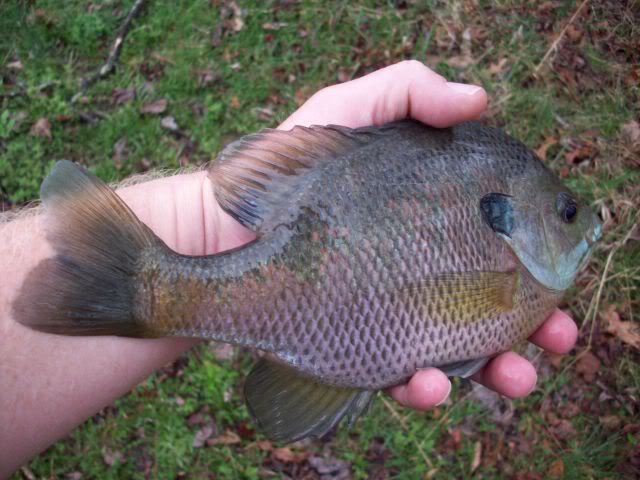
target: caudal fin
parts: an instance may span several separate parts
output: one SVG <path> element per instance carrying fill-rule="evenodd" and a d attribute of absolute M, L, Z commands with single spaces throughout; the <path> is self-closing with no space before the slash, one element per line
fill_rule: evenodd
<path fill-rule="evenodd" d="M 41 186 L 41 196 L 47 215 L 48 238 L 56 253 L 54 257 L 43 261 L 29 274 L 13 306 L 14 317 L 21 323 L 34 329 L 46 332 L 69 335 L 91 335 L 154 336 L 152 332 L 135 319 L 132 310 L 134 291 L 133 279 L 137 262 L 143 250 L 160 242 L 155 236 L 105 183 L 84 169 L 69 161 L 59 161 Z"/>

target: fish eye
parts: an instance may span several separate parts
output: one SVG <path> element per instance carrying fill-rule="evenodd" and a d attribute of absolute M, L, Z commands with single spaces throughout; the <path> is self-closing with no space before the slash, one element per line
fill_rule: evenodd
<path fill-rule="evenodd" d="M 565 192 L 561 192 L 557 198 L 556 205 L 557 211 L 563 222 L 568 223 L 572 223 L 575 219 L 577 215 L 578 210 L 577 203 L 573 197 L 569 194 Z"/>

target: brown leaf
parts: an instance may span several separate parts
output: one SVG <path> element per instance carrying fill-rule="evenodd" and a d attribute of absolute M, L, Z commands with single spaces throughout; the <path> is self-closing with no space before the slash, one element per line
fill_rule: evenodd
<path fill-rule="evenodd" d="M 307 459 L 310 454 L 309 452 L 293 452 L 290 448 L 286 447 L 277 448 L 272 451 L 272 456 L 279 461 L 285 463 L 300 463 Z"/>
<path fill-rule="evenodd" d="M 469 66 L 474 63 L 474 59 L 471 55 L 465 54 L 449 57 L 445 62 L 450 66 L 456 68 L 464 68 Z"/>
<path fill-rule="evenodd" d="M 605 429 L 610 430 L 618 430 L 622 423 L 622 419 L 620 417 L 613 415 L 606 415 L 598 418 Z"/>
<path fill-rule="evenodd" d="M 135 90 L 132 86 L 131 88 L 114 88 L 112 91 L 111 100 L 114 105 L 120 105 L 129 102 L 135 98 Z"/>
<path fill-rule="evenodd" d="M 552 430 L 556 436 L 557 436 L 561 439 L 567 439 L 575 436 L 576 432 L 573 426 L 570 421 L 562 419 L 557 422 L 553 427 Z"/>
<path fill-rule="evenodd" d="M 558 138 L 555 136 L 548 136 L 543 142 L 535 151 L 535 152 L 541 160 L 546 160 L 546 154 L 548 149 L 552 146 L 558 144 Z"/>
<path fill-rule="evenodd" d="M 161 119 L 161 120 L 160 124 L 162 128 L 166 129 L 172 132 L 177 132 L 179 129 L 175 119 L 173 116 L 166 116 Z"/>
<path fill-rule="evenodd" d="M 255 107 L 254 111 L 258 119 L 265 121 L 269 120 L 273 117 L 274 113 L 272 108 L 268 107 Z"/>
<path fill-rule="evenodd" d="M 280 28 L 288 26 L 288 22 L 267 22 L 262 25 L 263 29 L 268 30 L 279 30 Z"/>
<path fill-rule="evenodd" d="M 230 100 L 230 106 L 235 109 L 240 107 L 240 102 L 237 96 L 232 96 Z"/>
<path fill-rule="evenodd" d="M 591 352 L 587 351 L 579 357 L 576 365 L 576 369 L 577 373 L 584 377 L 587 382 L 593 382 L 595 379 L 598 371 L 599 371 L 601 364 L 600 360 Z"/>
<path fill-rule="evenodd" d="M 143 104 L 140 110 L 142 114 L 162 114 L 166 109 L 169 102 L 165 99 L 160 99 L 149 103 Z"/>
<path fill-rule="evenodd" d="M 637 349 L 640 349 L 640 327 L 630 321 L 622 321 L 616 309 L 615 305 L 610 305 L 605 312 L 604 316 L 605 322 L 605 328 L 607 332 L 615 336 L 623 342 Z"/>
<path fill-rule="evenodd" d="M 344 478 L 345 474 L 350 474 L 350 463 L 345 461 L 334 458 L 325 458 L 317 456 L 313 456 L 308 459 L 309 464 L 319 475 L 331 475 L 331 478 Z"/>
<path fill-rule="evenodd" d="M 112 158 L 115 166 L 118 171 L 122 168 L 124 162 L 128 156 L 128 142 L 127 137 L 123 137 L 114 144 Z"/>
<path fill-rule="evenodd" d="M 589 159 L 595 157 L 597 150 L 594 144 L 590 143 L 585 143 L 578 146 L 565 154 L 565 158 L 568 164 L 576 164 Z"/>
<path fill-rule="evenodd" d="M 51 139 L 52 135 L 51 134 L 51 124 L 47 118 L 43 117 L 37 120 L 32 126 L 30 130 L 30 135 L 40 137 L 45 137 Z"/>
<path fill-rule="evenodd" d="M 234 358 L 235 354 L 235 349 L 231 344 L 219 342 L 211 342 L 210 349 L 216 359 L 220 361 L 230 360 Z"/>
<path fill-rule="evenodd" d="M 119 451 L 114 451 L 107 447 L 104 447 L 102 452 L 103 456 L 103 460 L 108 466 L 112 466 L 116 463 L 122 463 L 124 459 L 124 455 Z"/>
<path fill-rule="evenodd" d="M 16 61 L 11 62 L 6 65 L 7 68 L 13 70 L 21 70 L 23 69 L 23 65 L 21 61 L 20 60 L 16 60 Z"/>
<path fill-rule="evenodd" d="M 234 432 L 229 430 L 225 430 L 222 434 L 212 439 L 207 440 L 206 442 L 208 446 L 220 444 L 229 445 L 236 444 L 241 442 L 241 438 Z"/>
<path fill-rule="evenodd" d="M 622 126 L 622 131 L 624 136 L 633 144 L 640 142 L 640 125 L 637 121 L 633 120 Z"/>
<path fill-rule="evenodd" d="M 564 464 L 562 459 L 558 459 L 552 463 L 547 471 L 547 476 L 550 478 L 564 478 Z"/>
<path fill-rule="evenodd" d="M 498 62 L 490 64 L 489 69 L 488 69 L 490 74 L 492 75 L 496 75 L 502 72 L 507 63 L 507 59 L 508 58 L 504 57 L 503 58 L 498 61 Z"/>
<path fill-rule="evenodd" d="M 201 448 L 206 443 L 208 444 L 207 440 L 214 434 L 215 430 L 215 425 L 211 422 L 210 422 L 197 431 L 194 438 L 192 445 L 195 448 Z"/>
<path fill-rule="evenodd" d="M 206 87 L 211 85 L 218 81 L 221 77 L 211 68 L 206 69 L 201 69 L 196 72 L 198 81 L 198 87 Z"/>
<path fill-rule="evenodd" d="M 262 451 L 264 451 L 269 452 L 273 450 L 273 446 L 271 442 L 267 440 L 256 441 L 256 446 Z"/>
<path fill-rule="evenodd" d="M 471 464 L 471 473 L 472 473 L 480 466 L 481 460 L 482 449 L 482 445 L 480 441 L 477 441 L 474 446 L 474 451 L 473 458 Z"/>
<path fill-rule="evenodd" d="M 583 31 L 574 23 L 567 25 L 566 31 L 566 35 L 572 42 L 576 43 L 581 39 L 583 35 Z"/>

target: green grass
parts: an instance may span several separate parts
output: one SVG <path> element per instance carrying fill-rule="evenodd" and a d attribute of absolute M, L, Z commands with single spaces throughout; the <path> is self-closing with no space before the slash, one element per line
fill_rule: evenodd
<path fill-rule="evenodd" d="M 576 8 L 575 1 L 563 0 L 546 10 L 529 1 L 482 1 L 473 9 L 470 2 L 320 2 L 304 1 L 284 5 L 279 2 L 237 1 L 243 12 L 240 31 L 227 30 L 215 41 L 224 2 L 154 0 L 133 25 L 115 73 L 91 86 L 75 104 L 70 101 L 79 90 L 79 79 L 95 70 L 106 58 L 112 38 L 133 0 L 97 2 L 38 0 L 3 3 L 0 7 L 0 91 L 12 94 L 0 96 L 0 205 L 20 205 L 37 197 L 40 183 L 54 161 L 63 158 L 79 161 L 110 182 L 147 169 L 199 165 L 212 159 L 224 144 L 240 135 L 278 124 L 317 89 L 409 57 L 424 61 L 451 80 L 477 82 L 485 86 L 492 100 L 485 121 L 502 127 L 535 149 L 554 136 L 557 141 L 547 151 L 547 163 L 564 176 L 564 181 L 598 208 L 606 207 L 613 215 L 589 270 L 584 271 L 566 305 L 584 325 L 579 350 L 586 348 L 592 327 L 595 333 L 590 346 L 603 363 L 597 382 L 587 382 L 577 374 L 571 355 L 541 383 L 534 394 L 515 403 L 515 414 L 507 426 L 496 426 L 487 410 L 467 395 L 468 387 L 456 384 L 451 404 L 427 413 L 411 412 L 377 400 L 372 412 L 351 431 L 342 428 L 332 440 L 295 445 L 293 451 L 347 460 L 354 478 L 384 475 L 394 478 L 545 478 L 561 463 L 565 478 L 621 478 L 632 473 L 631 452 L 639 446 L 638 432 L 607 431 L 600 420 L 605 414 L 619 417 L 623 426 L 634 421 L 638 406 L 624 407 L 640 395 L 638 352 L 603 333 L 601 316 L 607 306 L 615 304 L 624 321 L 638 321 L 638 241 L 619 244 L 637 221 L 639 171 L 621 133 L 622 125 L 639 118 L 639 86 L 630 80 L 636 71 L 640 19 L 617 2 L 593 2 L 578 22 L 582 37 L 561 42 L 550 67 L 534 70 Z M 289 463 L 278 460 L 251 427 L 239 390 L 252 360 L 246 353 L 231 361 L 218 362 L 205 344 L 148 380 L 31 462 L 28 468 L 37 478 L 61 478 L 78 471 L 86 478 L 209 478 L 259 478 L 318 474 L 304 461 Z M 195 434 L 207 423 L 219 434 L 229 430 L 241 436 L 238 443 L 193 447 Z M 565 157 L 581 142 L 592 142 L 596 158 L 569 165 Z M 161 116 L 171 114 L 192 145 L 160 127 Z M 164 115 L 142 115 L 141 106 L 163 98 L 169 103 Z M 51 124 L 51 138 L 30 135 L 31 125 L 44 116 Z M 560 439 L 550 412 L 570 424 L 576 433 Z M 602 282 L 607 255 L 614 250 L 597 313 L 592 300 Z M 136 97 L 124 103 L 115 102 L 114 89 L 133 89 Z M 461 68 L 449 60 L 462 54 L 467 47 L 474 61 Z M 114 145 L 126 138 L 127 154 L 114 162 Z M 600 400 L 604 385 L 619 400 Z M 480 464 L 471 471 L 478 442 L 481 446 Z M 189 424 L 194 412 L 201 412 L 202 423 Z M 467 46 L 463 40 L 465 28 L 471 33 Z M 270 116 L 259 115 L 259 109 L 269 108 Z M 575 414 L 566 413 L 570 405 L 578 406 Z M 22 69 L 8 67 L 18 59 Z"/>

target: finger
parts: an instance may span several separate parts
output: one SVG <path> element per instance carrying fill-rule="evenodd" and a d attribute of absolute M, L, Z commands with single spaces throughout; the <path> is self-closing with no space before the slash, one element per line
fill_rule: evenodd
<path fill-rule="evenodd" d="M 418 371 L 406 384 L 395 386 L 388 390 L 390 395 L 401 404 L 408 407 L 420 410 L 424 410 L 432 408 L 443 403 L 448 396 L 451 390 L 451 384 L 448 378 L 439 370 L 435 368 L 430 368 Z"/>
<path fill-rule="evenodd" d="M 553 353 L 562 354 L 566 353 L 572 349 L 576 342 L 578 334 L 578 329 L 576 324 L 570 316 L 560 310 L 556 310 L 545 322 L 542 326 L 537 329 L 529 339 L 532 342 L 542 348 Z"/>
<path fill-rule="evenodd" d="M 418 61 L 404 61 L 377 71 L 355 80 L 325 88 L 314 95 L 279 127 L 290 130 L 294 125 L 335 124 L 353 127 L 381 124 L 409 117 L 436 127 L 445 127 L 467 120 L 477 118 L 486 108 L 487 98 L 486 93 L 481 87 L 470 85 L 447 82 L 443 77 L 437 74 Z"/>
<path fill-rule="evenodd" d="M 528 395 L 535 387 L 537 379 L 537 374 L 535 369 L 532 364 L 522 357 L 513 352 L 506 352 L 494 358 L 481 370 L 472 377 L 476 381 L 501 394 L 511 398 L 519 398 Z"/>

